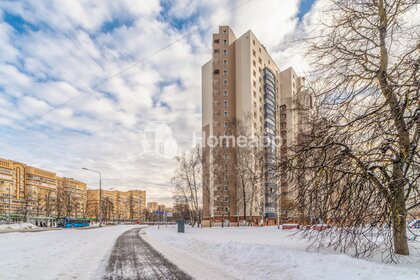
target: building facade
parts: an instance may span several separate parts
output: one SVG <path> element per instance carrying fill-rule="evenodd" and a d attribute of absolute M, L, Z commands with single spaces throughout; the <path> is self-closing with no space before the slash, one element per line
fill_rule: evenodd
<path fill-rule="evenodd" d="M 0 196 L 1 200 L 0 209 L 0 215 L 11 215 L 16 217 L 39 216 L 45 216 L 47 217 L 56 216 L 57 192 L 57 177 L 55 173 L 18 162 L 4 159 L 0 159 Z"/>
<path fill-rule="evenodd" d="M 86 217 L 87 197 L 87 185 L 84 183 L 79 181 L 72 178 L 61 177 L 57 177 L 57 199 L 59 200 L 57 212 L 56 210 L 58 216 L 78 217 Z"/>
<path fill-rule="evenodd" d="M 148 211 L 153 212 L 158 210 L 158 202 L 149 202 L 148 201 L 147 206 Z"/>
<path fill-rule="evenodd" d="M 4 159 L 0 159 L 0 215 L 4 215 L 9 214 L 14 215 L 23 214 L 28 207 L 29 207 L 26 194 L 25 193 L 25 171 L 27 166 L 18 162 L 13 161 Z"/>
<path fill-rule="evenodd" d="M 99 190 L 87 190 L 87 186 L 85 183 L 72 178 L 63 177 L 59 177 L 56 173 L 27 165 L 19 162 L 0 158 L 0 216 L 9 216 L 13 217 L 17 220 L 41 218 L 54 218 L 68 216 L 68 217 L 83 218 L 87 217 L 95 219 L 99 219 Z M 143 217 L 143 212 L 146 207 L 146 192 L 142 190 L 130 190 L 125 192 L 113 190 L 102 190 L 102 207 L 104 220 L 113 221 L 141 220 Z"/>
<path fill-rule="evenodd" d="M 263 151 L 264 156 L 263 179 L 253 187 L 256 193 L 252 198 L 254 205 L 246 210 L 248 219 L 260 222 L 264 220 L 271 223 L 275 223 L 280 212 L 280 196 L 283 191 L 279 176 L 274 172 L 273 168 L 281 158 L 281 151 L 296 140 L 298 133 L 299 116 L 292 111 L 293 99 L 300 94 L 304 79 L 296 75 L 292 68 L 281 71 L 265 48 L 250 30 L 237 39 L 230 27 L 220 25 L 218 33 L 212 35 L 212 59 L 202 66 L 202 97 L 203 113 L 202 117 L 203 147 L 203 221 L 226 221 L 235 222 L 243 219 L 244 208 L 239 200 L 241 196 L 238 192 L 237 173 L 233 168 L 238 165 L 234 148 L 229 149 L 225 143 L 216 148 L 207 142 L 212 137 L 229 137 L 238 135 L 238 123 L 242 121 L 242 126 L 246 126 L 248 136 L 264 137 L 265 144 Z M 285 184 L 284 195 L 290 186 Z"/>
<path fill-rule="evenodd" d="M 143 220 L 143 211 L 145 207 L 146 192 L 141 190 L 131 190 L 126 192 L 114 190 L 102 190 L 101 194 L 102 198 L 101 202 L 102 210 L 102 217 L 105 222 L 126 221 Z M 96 189 L 87 191 L 87 218 L 99 219 L 99 203 L 100 191 Z"/>
<path fill-rule="evenodd" d="M 129 192 L 129 196 L 130 204 L 129 202 L 130 207 L 129 212 L 129 219 L 132 220 L 143 220 L 144 218 L 144 211 L 146 208 L 146 192 L 142 190 L 131 190 L 127 192 Z"/>

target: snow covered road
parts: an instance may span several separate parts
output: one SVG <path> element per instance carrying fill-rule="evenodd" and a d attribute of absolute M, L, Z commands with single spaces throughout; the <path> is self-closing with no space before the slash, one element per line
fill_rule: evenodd
<path fill-rule="evenodd" d="M 146 242 L 142 239 L 141 234 L 142 229 L 132 229 L 122 234 L 118 239 L 117 239 L 109 260 L 103 279 L 109 280 L 126 279 L 159 279 L 188 280 L 192 278 L 179 269 L 165 258 Z"/>
<path fill-rule="evenodd" d="M 0 279 L 14 280 L 23 279 L 27 280 L 72 279 L 100 279 L 104 273 L 112 249 L 118 237 L 128 230 L 140 227 L 134 226 L 120 225 L 122 226 L 114 226 L 84 230 L 70 229 L 54 231 L 0 234 Z"/>

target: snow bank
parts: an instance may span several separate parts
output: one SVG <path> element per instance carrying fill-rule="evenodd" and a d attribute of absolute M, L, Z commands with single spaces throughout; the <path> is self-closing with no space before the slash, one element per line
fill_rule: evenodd
<path fill-rule="evenodd" d="M 418 279 L 420 275 L 420 267 L 419 263 L 408 265 L 399 265 L 385 264 L 352 258 L 346 255 L 329 252 L 318 253 L 306 251 L 307 244 L 303 240 L 290 236 L 291 230 L 287 231 L 279 230 L 275 227 L 253 228 L 207 228 L 201 229 L 186 227 L 186 234 L 178 234 L 174 225 L 167 228 L 163 227 L 152 227 L 147 230 L 148 236 L 158 242 L 174 247 L 193 258 L 215 267 L 219 267 L 229 274 L 239 279 L 339 279 L 387 279 L 391 280 L 398 279 Z"/>
<path fill-rule="evenodd" d="M 0 279 L 16 280 L 25 279 L 43 280 L 44 279 L 100 279 L 103 274 L 112 248 L 117 238 L 124 232 L 130 229 L 139 226 L 130 226 L 122 225 L 108 227 L 88 229 L 89 230 L 67 229 L 56 231 L 28 232 L 9 233 L 0 235 Z"/>
<path fill-rule="evenodd" d="M 7 232 L 16 231 L 35 230 L 40 229 L 40 228 L 30 223 L 19 223 L 15 224 L 1 224 L 0 227 L 0 232 Z"/>

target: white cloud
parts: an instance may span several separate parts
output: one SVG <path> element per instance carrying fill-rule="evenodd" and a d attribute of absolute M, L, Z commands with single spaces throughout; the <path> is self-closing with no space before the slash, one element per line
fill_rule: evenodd
<path fill-rule="evenodd" d="M 0 22 L 0 120 L 0 130 L 11 132 L 0 140 L 0 147 L 3 152 L 0 156 L 22 161 L 39 167 L 53 170 L 61 175 L 80 179 L 95 187 L 97 181 L 95 177 L 80 170 L 82 166 L 100 169 L 104 172 L 104 186 L 125 189 L 132 187 L 145 188 L 151 200 L 161 199 L 169 201 L 172 194 L 170 180 L 173 175 L 175 161 L 154 155 L 142 155 L 143 130 L 148 121 L 163 121 L 169 125 L 181 149 L 190 147 L 194 134 L 199 135 L 201 124 L 201 65 L 210 59 L 211 33 L 218 31 L 216 26 L 231 24 L 237 37 L 251 28 L 282 66 L 301 61 L 301 56 L 279 46 L 286 38 L 295 38 L 298 25 L 296 17 L 299 1 L 254 0 L 242 5 L 231 13 L 224 15 L 227 11 L 244 2 L 233 0 L 208 1 L 188 0 L 170 1 L 170 9 L 167 13 L 168 21 L 162 20 L 162 8 L 157 0 L 139 1 L 50 1 L 1 1 L 0 14 L 8 13 L 18 15 L 33 27 L 24 32 L 17 32 L 5 22 Z M 200 32 L 195 33 L 165 49 L 156 52 L 197 27 L 201 27 Z M 191 16 L 195 17 L 184 26 L 172 26 L 170 20 L 180 22 Z M 120 72 L 141 59 L 141 62 L 103 84 L 104 80 Z M 53 105 L 56 109 L 41 117 Z M 102 29 L 108 24 L 109 30 Z"/>

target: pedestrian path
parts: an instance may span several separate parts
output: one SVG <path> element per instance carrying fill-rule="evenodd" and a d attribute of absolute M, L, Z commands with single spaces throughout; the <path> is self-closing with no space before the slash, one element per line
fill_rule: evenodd
<path fill-rule="evenodd" d="M 106 274 L 101 278 L 107 280 L 134 279 L 159 279 L 188 280 L 192 278 L 168 260 L 141 237 L 140 232 L 143 228 L 136 228 L 123 233 L 117 240 L 111 253 L 105 273 Z"/>

